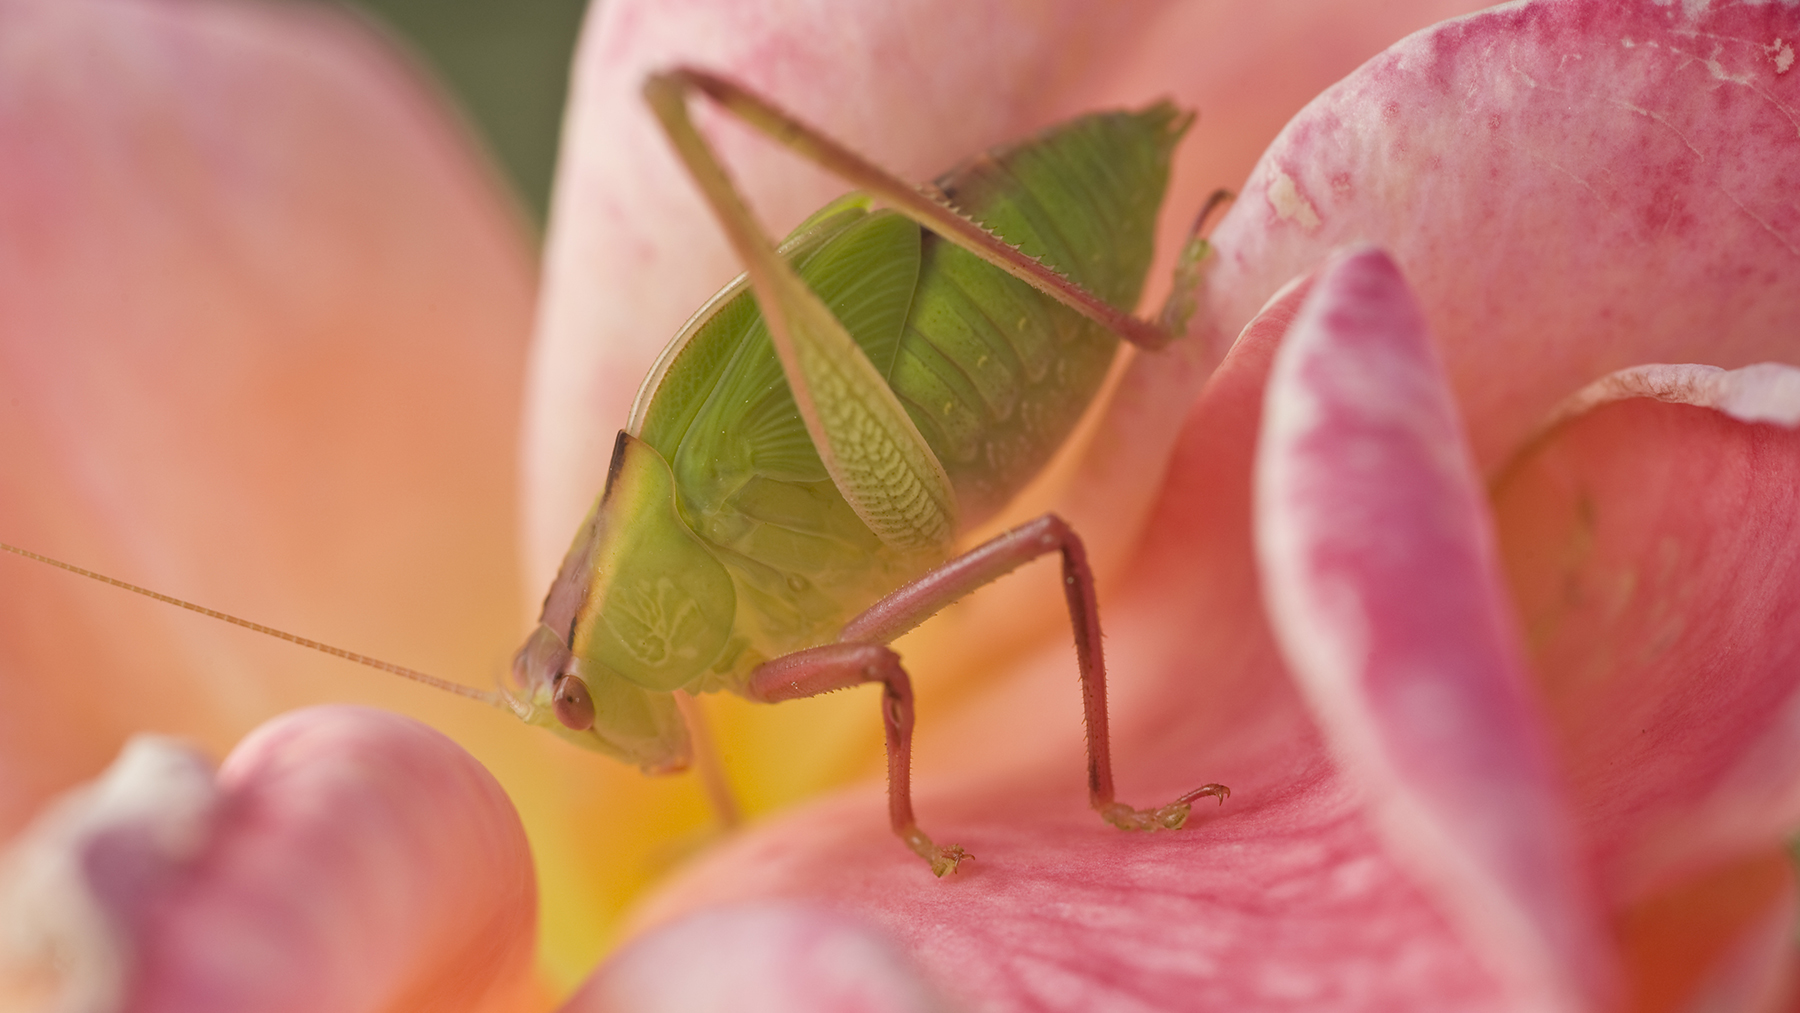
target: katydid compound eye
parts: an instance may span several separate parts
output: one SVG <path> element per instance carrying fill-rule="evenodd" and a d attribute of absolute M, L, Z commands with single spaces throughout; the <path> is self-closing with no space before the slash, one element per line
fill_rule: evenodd
<path fill-rule="evenodd" d="M 572 730 L 585 731 L 594 727 L 595 713 L 592 698 L 583 680 L 576 676 L 565 674 L 558 677 L 553 694 L 553 711 L 559 722 Z"/>

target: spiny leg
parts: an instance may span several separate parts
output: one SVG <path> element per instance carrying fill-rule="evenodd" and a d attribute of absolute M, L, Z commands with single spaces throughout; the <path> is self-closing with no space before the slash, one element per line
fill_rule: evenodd
<path fill-rule="evenodd" d="M 752 698 L 770 701 L 800 698 L 867 682 L 884 683 L 884 716 L 888 737 L 890 815 L 896 832 L 942 876 L 965 855 L 960 848 L 936 849 L 915 824 L 910 797 L 911 686 L 896 654 L 882 645 L 912 629 L 955 600 L 1050 552 L 1062 553 L 1064 589 L 1074 631 L 1087 728 L 1090 804 L 1108 823 L 1125 830 L 1179 829 L 1186 822 L 1194 800 L 1211 795 L 1223 802 L 1231 792 L 1224 784 L 1208 783 L 1164 805 L 1140 810 L 1116 800 L 1112 773 L 1104 665 L 1094 582 L 1081 540 L 1063 519 L 1049 513 L 980 545 L 881 599 L 843 628 L 839 643 L 796 653 L 765 664 L 753 674 L 749 691 Z"/>
<path fill-rule="evenodd" d="M 1235 194 L 1222 188 L 1214 191 L 1196 216 L 1173 269 L 1171 289 L 1157 318 L 1162 331 L 1175 336 L 1185 335 L 1190 320 L 1198 308 L 1204 276 L 1203 265 L 1212 252 L 1208 237 L 1217 216 L 1235 200 Z"/>
<path fill-rule="evenodd" d="M 956 870 L 961 861 L 973 857 L 958 845 L 938 846 L 917 826 L 910 795 L 910 756 L 914 715 L 913 695 L 909 677 L 900 664 L 898 655 L 882 644 L 838 643 L 797 652 L 763 664 L 753 673 L 747 695 L 766 702 L 797 699 L 871 682 L 883 685 L 882 711 L 887 751 L 890 822 L 895 833 L 941 877 Z"/>
<path fill-rule="evenodd" d="M 665 110 L 697 91 L 752 127 L 879 200 L 938 235 L 1021 280 L 1133 344 L 1155 351 L 1182 334 L 1117 309 L 1049 266 L 1025 254 L 953 208 L 935 188 L 907 183 L 758 95 L 725 78 L 691 67 L 680 67 L 649 77 L 644 91 L 653 108 Z"/>
<path fill-rule="evenodd" d="M 1209 783 L 1163 806 L 1140 810 L 1116 801 L 1112 774 L 1104 663 L 1094 581 L 1081 540 L 1065 521 L 1053 514 L 1047 514 L 992 539 L 877 602 L 842 631 L 841 640 L 886 641 L 901 635 L 956 599 L 1047 553 L 1060 551 L 1063 558 L 1063 586 L 1073 626 L 1087 728 L 1090 798 L 1093 808 L 1112 825 L 1129 830 L 1177 829 L 1185 823 L 1193 801 L 1203 796 L 1229 797 L 1228 787 Z"/>

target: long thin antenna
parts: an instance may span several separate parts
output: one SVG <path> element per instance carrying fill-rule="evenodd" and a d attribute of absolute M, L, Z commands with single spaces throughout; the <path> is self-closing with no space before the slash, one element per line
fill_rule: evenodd
<path fill-rule="evenodd" d="M 508 709 L 504 700 L 497 692 L 481 690 L 250 621 L 139 586 L 0 541 L 0 549 L 81 576 L 303 647 L 430 686 L 502 709 Z"/>

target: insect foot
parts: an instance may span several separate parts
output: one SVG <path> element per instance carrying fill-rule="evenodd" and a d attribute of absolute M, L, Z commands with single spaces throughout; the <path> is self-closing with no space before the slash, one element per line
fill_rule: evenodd
<path fill-rule="evenodd" d="M 1113 803 L 1100 808 L 1099 813 L 1106 822 L 1123 830 L 1136 831 L 1177 830 L 1184 826 L 1189 816 L 1192 803 L 1200 797 L 1210 795 L 1217 797 L 1221 806 L 1230 794 L 1230 789 L 1224 785 L 1211 783 L 1189 792 L 1172 803 L 1153 809 L 1137 810 L 1123 803 Z"/>
<path fill-rule="evenodd" d="M 934 874 L 940 878 L 955 871 L 963 860 L 973 860 L 973 856 L 957 845 L 936 846 L 927 835 L 915 826 L 901 834 L 907 845 L 929 864 Z"/>

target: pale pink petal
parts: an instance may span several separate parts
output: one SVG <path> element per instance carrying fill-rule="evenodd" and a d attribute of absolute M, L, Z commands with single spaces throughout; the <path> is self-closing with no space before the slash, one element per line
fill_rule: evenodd
<path fill-rule="evenodd" d="M 61 902 L 7 912 L 12 929 L 38 928 L 51 951 L 35 955 L 69 961 L 73 989 L 111 988 L 118 1003 L 95 1006 L 139 1011 L 358 1010 L 441 1008 L 494 1011 L 531 1008 L 542 1001 L 533 966 L 536 908 L 530 855 L 518 817 L 493 777 L 447 738 L 409 719 L 374 710 L 334 707 L 297 712 L 260 728 L 228 758 L 214 782 L 203 761 L 161 742 L 135 747 L 101 786 L 59 807 L 27 840 L 27 887 L 62 889 Z M 88 914 L 81 923 L 67 920 L 70 909 Z"/>
<path fill-rule="evenodd" d="M 1366 789 L 1390 847 L 1403 856 L 1532 1008 L 1569 1010 L 1605 1007 L 1614 972 L 1594 896 L 1586 883 L 1523 664 L 1516 627 L 1503 585 L 1487 508 L 1457 415 L 1416 303 L 1391 258 L 1365 249 L 1327 263 L 1286 337 L 1270 378 L 1258 451 L 1256 539 L 1269 615 L 1295 678 L 1306 692 L 1349 777 Z"/>
<path fill-rule="evenodd" d="M 822 906 L 764 904 L 720 908 L 701 912 L 637 939 L 615 955 L 563 1006 L 564 1013 L 658 1013 L 930 1013 L 951 1009 L 887 937 Z"/>
<path fill-rule="evenodd" d="M 1689 871 L 1767 847 L 1800 827 L 1800 534 L 1800 432 L 1765 423 L 1744 423 L 1712 409 L 1639 399 L 1610 403 L 1563 425 L 1510 467 L 1496 488 L 1495 505 L 1509 572 L 1551 712 L 1564 768 L 1579 801 L 1586 834 L 1613 897 L 1627 900 Z"/>
<path fill-rule="evenodd" d="M 1361 794 L 1337 775 L 1280 662 L 1263 621 L 1250 542 L 1250 473 L 1264 382 L 1273 350 L 1305 289 L 1298 286 L 1237 344 L 1212 381 L 1182 442 L 1147 543 L 1119 593 L 1104 598 L 1116 767 L 1123 799 L 1147 805 L 1214 779 L 1233 787 L 1224 806 L 1198 805 L 1186 830 L 1151 836 L 1127 835 L 1105 826 L 1086 808 L 1080 708 L 1067 641 L 1030 653 L 1005 682 L 966 701 L 954 715 L 921 725 L 919 819 L 938 839 L 967 845 L 977 859 L 949 880 L 937 881 L 888 832 L 878 787 L 771 823 L 692 867 L 657 896 L 640 917 L 657 924 L 709 903 L 772 897 L 828 902 L 888 929 L 946 992 L 980 1009 L 1180 1009 L 1495 1010 L 1511 1008 L 1481 956 L 1419 888 L 1361 812 Z"/>
<path fill-rule="evenodd" d="M 443 103 L 359 23 L 321 6 L 202 0 L 16 0 L 0 5 L 0 495 L 0 538 L 224 608 L 473 682 L 490 683 L 515 638 L 512 455 L 533 272 L 523 228 Z M 428 695 L 334 663 L 8 556 L 0 561 L 0 835 L 16 830 L 45 796 L 99 771 L 133 729 L 177 731 L 222 752 L 258 720 L 295 701 L 339 698 L 421 702 Z"/>
<path fill-rule="evenodd" d="M 1608 372 L 1645 362 L 1704 362 L 1730 367 L 1768 359 L 1794 361 L 1800 301 L 1800 76 L 1786 57 L 1800 36 L 1800 9 L 1781 3 L 1544 2 L 1509 5 L 1436 27 L 1403 42 L 1324 94 L 1290 124 L 1262 160 L 1216 238 L 1223 257 L 1209 287 L 1228 332 L 1280 285 L 1346 242 L 1369 240 L 1389 250 L 1409 276 L 1436 335 L 1482 467 L 1496 467 L 1562 398 Z"/>

